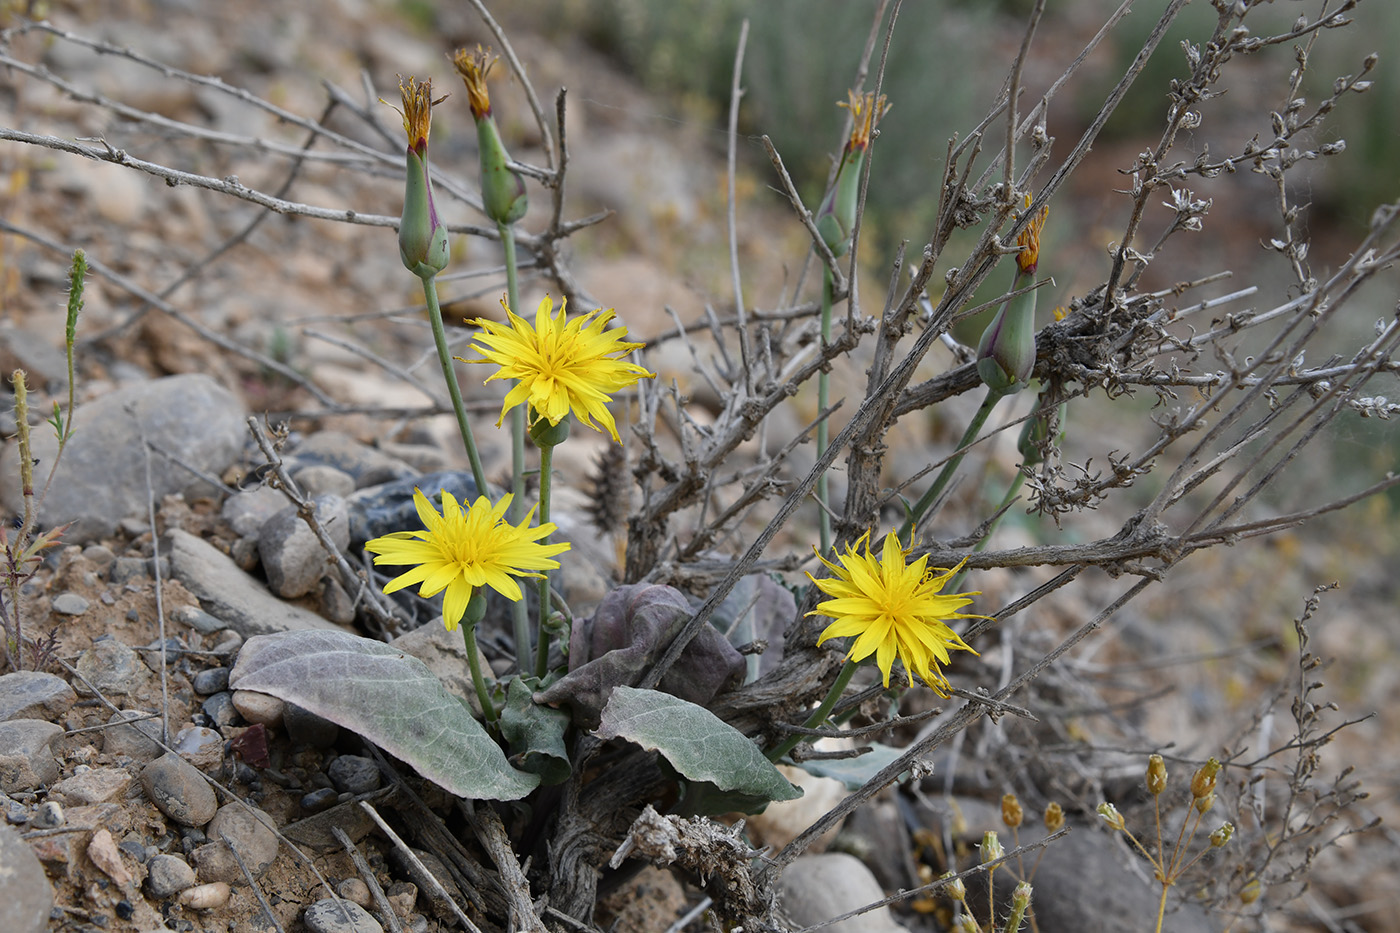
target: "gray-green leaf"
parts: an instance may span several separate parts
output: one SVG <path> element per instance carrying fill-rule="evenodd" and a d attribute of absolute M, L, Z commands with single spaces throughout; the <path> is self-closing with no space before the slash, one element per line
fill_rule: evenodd
<path fill-rule="evenodd" d="M 676 770 L 689 779 L 708 782 L 721 789 L 774 801 L 800 798 L 802 791 L 787 781 L 751 740 L 704 708 L 674 696 L 656 691 L 618 685 L 612 692 L 602 714 L 602 721 L 597 733 L 602 739 L 624 738 L 645 748 L 659 751 Z"/>
<path fill-rule="evenodd" d="M 305 630 L 252 637 L 245 643 L 230 677 L 230 687 L 266 693 L 303 707 L 369 739 L 452 793 L 465 798 L 508 800 L 521 798 L 539 784 L 538 776 L 513 769 L 499 746 L 456 698 L 447 692 L 423 662 L 384 643 L 337 631 Z"/>

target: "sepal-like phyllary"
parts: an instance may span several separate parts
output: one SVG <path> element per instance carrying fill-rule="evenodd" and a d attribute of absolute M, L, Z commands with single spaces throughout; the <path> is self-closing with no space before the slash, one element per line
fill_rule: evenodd
<path fill-rule="evenodd" d="M 860 181 L 871 138 L 877 123 L 890 107 L 883 96 L 877 97 L 872 93 L 858 95 L 853 91 L 848 91 L 848 102 L 838 104 L 850 110 L 853 122 L 852 132 L 844 148 L 835 184 L 824 200 L 816 218 L 817 229 L 823 240 L 834 256 L 842 256 L 848 251 L 855 223 Z"/>
<path fill-rule="evenodd" d="M 446 267 L 449 256 L 448 232 L 437 213 L 433 197 L 428 161 L 428 142 L 431 120 L 431 107 L 446 98 L 432 99 L 431 79 L 420 82 L 410 75 L 406 83 L 400 78 L 403 124 L 407 135 L 405 193 L 398 238 L 401 258 L 405 266 L 416 275 L 425 278 L 434 276 Z"/>
<path fill-rule="evenodd" d="M 513 224 L 524 216 L 528 206 L 528 199 L 523 178 L 519 173 L 509 168 L 510 159 L 502 142 L 492 111 L 486 79 L 497 60 L 479 46 L 473 54 L 462 48 L 453 55 L 453 64 L 462 77 L 467 90 L 469 103 L 477 127 L 483 207 L 488 217 L 500 224 Z"/>

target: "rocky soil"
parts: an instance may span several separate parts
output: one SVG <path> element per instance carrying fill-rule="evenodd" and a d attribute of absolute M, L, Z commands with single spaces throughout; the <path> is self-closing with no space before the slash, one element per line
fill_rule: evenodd
<path fill-rule="evenodd" d="M 0 370 L 23 367 L 42 398 L 66 399 L 61 292 L 69 249 L 81 245 L 103 274 L 91 277 L 79 337 L 75 431 L 44 504 L 43 523 L 69 525 L 14 609 L 44 649 L 0 681 L 0 931 L 422 931 L 496 927 L 501 902 L 490 868 L 464 868 L 478 854 L 444 842 L 435 826 L 465 833 L 445 795 L 333 724 L 265 696 L 228 690 L 228 672 L 246 638 L 302 628 L 341 628 L 383 637 L 425 661 L 464 699 L 470 694 L 460 641 L 435 621 L 432 606 L 405 600 L 397 618 L 368 610 L 356 579 L 364 539 L 400 527 L 414 483 L 469 484 L 450 417 L 421 412 L 440 402 L 414 282 L 386 230 L 273 215 L 244 236 L 257 208 L 111 166 L 7 142 L 0 145 L 0 180 L 8 180 L 0 220 L 49 238 L 0 237 Z M 701 124 L 654 121 L 655 102 L 583 47 L 557 48 L 524 28 L 511 34 L 540 87 L 571 86 L 572 213 L 616 209 L 614 222 L 580 238 L 579 286 L 644 338 L 703 317 L 707 295 L 727 290 L 721 135 Z M 327 106 L 326 80 L 345 92 L 330 127 L 393 153 L 398 118 L 361 91 L 362 72 L 386 98 L 395 73 L 444 75 L 446 48 L 490 40 L 467 6 L 438 13 L 439 35 L 427 34 L 385 5 L 320 0 L 292 5 L 108 3 L 100 19 L 82 5 L 52 4 L 55 24 L 199 74 L 217 74 L 311 120 Z M 291 174 L 290 200 L 394 216 L 400 192 L 391 166 L 346 171 L 330 159 L 296 166 L 257 148 L 190 140 L 79 99 L 37 76 L 11 74 L 0 88 L 0 124 L 70 138 L 103 136 L 141 157 L 272 192 Z M 950 805 L 938 779 L 914 812 L 893 794 L 858 812 L 826 852 L 801 858 L 785 876 L 785 908 L 795 928 L 823 921 L 923 882 L 912 825 L 969 846 L 1000 818 L 964 781 Z M 1193 567 L 1181 585 L 1221 592 L 1220 613 L 1241 619 L 1251 606 L 1286 621 L 1314 582 L 1343 573 L 1360 591 L 1318 640 L 1333 653 L 1364 654 L 1390 669 L 1397 643 L 1365 622 L 1395 606 L 1383 563 L 1393 547 L 1310 547 L 1288 538 L 1231 569 Z M 16 39 L 7 52 L 143 112 L 227 133 L 300 145 L 306 135 L 212 87 L 185 82 L 76 42 L 35 33 Z M 1156 908 L 1140 868 L 1086 819 L 1037 869 L 1039 929 L 1129 930 Z M 601 901 L 596 928 L 621 931 L 704 929 L 698 879 L 647 867 Z M 560 584 L 576 613 L 586 616 L 615 582 L 619 540 L 590 525 L 584 490 L 560 492 L 555 519 L 574 548 Z M 1289 663 L 1272 655 L 1185 677 L 1201 691 L 1142 713 L 1141 723 L 1209 719 L 1230 691 L 1253 697 Z M 1399 865 L 1388 843 L 1350 847 L 1320 887 L 1334 906 L 1365 899 L 1358 891 Z M 803 236 L 775 202 L 761 202 L 740 240 L 745 263 L 773 269 Z M 795 812 L 776 807 L 749 825 L 757 842 L 780 846 L 844 792 L 836 782 L 812 782 Z M 1392 720 L 1380 718 L 1339 741 L 1373 781 L 1398 761 Z M 445 108 L 434 129 L 433 159 L 471 178 L 472 145 L 464 114 Z M 827 930 L 935 930 L 934 907 L 916 902 L 827 926 Z M 1392 675 L 1350 667 L 1340 676 L 1362 710 L 1383 707 L 1400 689 Z M 449 277 L 453 320 L 493 313 L 499 287 Z M 500 85 L 508 136 L 525 162 L 539 142 L 515 85 Z M 1151 622 L 1180 608 L 1168 599 L 1128 623 L 1128 644 L 1146 655 L 1166 649 Z M 0 503 L 11 516 L 25 508 L 13 443 L 0 458 Z M 688 381 L 693 348 L 672 341 L 647 360 L 664 377 Z M 584 476 L 604 444 L 587 436 L 562 448 L 561 473 Z M 463 238 L 453 272 L 490 272 L 500 263 L 492 248 Z M 271 464 L 250 435 L 249 417 L 271 424 L 281 463 Z M 893 454 L 892 472 L 927 461 L 923 436 Z M 1168 930 L 1211 930 L 1206 915 L 1185 909 L 1168 917 Z M 310 510 L 353 573 L 342 572 L 303 518 Z M 1290 559 L 1308 585 L 1280 594 L 1275 567 Z M 1189 641 L 1209 651 L 1224 623 L 1200 618 Z M 503 476 L 509 453 L 487 435 L 487 471 Z M 40 473 L 56 451 L 42 425 L 35 432 Z M 473 399 L 485 422 L 500 398 L 478 387 Z M 399 842 L 368 817 L 366 801 L 407 841 Z M 983 587 L 993 596 L 1013 583 L 1009 573 Z M 755 285 L 775 302 L 784 282 Z M 548 213 L 540 196 L 525 226 Z M 529 307 L 545 285 L 527 280 Z M 689 414 L 705 418 L 703 388 Z M 1029 819 L 1022 843 L 1044 835 Z"/>

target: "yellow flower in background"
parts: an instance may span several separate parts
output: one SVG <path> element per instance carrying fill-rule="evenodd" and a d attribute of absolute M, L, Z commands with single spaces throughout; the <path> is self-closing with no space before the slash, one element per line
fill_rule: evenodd
<path fill-rule="evenodd" d="M 643 344 L 624 342 L 627 332 L 623 326 L 604 331 L 615 312 L 598 310 L 567 321 L 564 300 L 554 315 L 552 299 L 547 297 L 539 303 L 534 326 L 514 314 L 503 299 L 508 325 L 479 318 L 471 322 L 483 329 L 472 346 L 486 358 L 470 362 L 494 363 L 501 368 L 486 380 L 515 379 L 520 381 L 506 395 L 497 427 L 511 408 L 528 401 L 531 425 L 541 417 L 555 426 L 572 411 L 583 423 L 596 430 L 606 430 L 615 442 L 620 442 L 613 416 L 606 407 L 612 393 L 634 384 L 641 378 L 655 376 L 643 368 L 620 358 Z"/>
<path fill-rule="evenodd" d="M 908 564 L 906 552 L 895 534 L 886 535 L 880 557 L 870 554 L 868 533 L 838 556 L 839 565 L 817 555 L 834 576 L 820 579 L 807 575 L 823 593 L 834 598 L 821 603 L 808 615 L 823 615 L 835 619 L 820 636 L 818 645 L 833 637 L 856 636 L 846 657 L 857 662 L 873 654 L 888 688 L 893 663 L 897 657 L 911 676 L 916 674 L 941 696 L 948 696 L 949 684 L 937 665 L 949 663 L 949 649 L 974 651 L 945 623 L 946 619 L 986 617 L 957 611 L 972 602 L 969 597 L 980 593 L 943 594 L 941 589 L 964 564 L 936 573 L 927 569 L 927 554 Z"/>
<path fill-rule="evenodd" d="M 464 512 L 455 497 L 443 489 L 441 515 L 421 491 L 415 488 L 414 501 L 425 530 L 396 532 L 367 541 L 365 549 L 375 554 L 374 564 L 417 565 L 384 585 L 385 594 L 420 583 L 419 595 L 428 598 L 444 592 L 443 616 L 447 630 L 456 630 L 477 587 L 488 586 L 515 602 L 523 596 L 513 577 L 542 577 L 537 571 L 559 568 L 560 564 L 551 557 L 571 548 L 568 543 L 546 544 L 535 543 L 557 529 L 552 522 L 531 529 L 534 510 L 516 527 L 503 519 L 512 497 L 508 494 L 495 506 L 482 495 Z"/>

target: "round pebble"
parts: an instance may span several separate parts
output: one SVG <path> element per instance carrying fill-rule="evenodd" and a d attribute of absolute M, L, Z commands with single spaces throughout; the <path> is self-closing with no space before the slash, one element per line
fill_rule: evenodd
<path fill-rule="evenodd" d="M 161 732 L 161 720 L 157 718 L 141 718 L 149 714 L 138 710 L 123 710 L 113 714 L 108 720 L 109 724 L 121 723 L 104 730 L 104 751 L 113 756 L 125 756 L 138 761 L 149 761 L 163 753 L 159 743 Z M 123 720 L 136 720 L 128 723 Z"/>
<path fill-rule="evenodd" d="M 147 866 L 148 874 L 146 884 L 148 889 L 153 896 L 160 898 L 168 897 L 194 886 L 196 879 L 194 869 L 185 861 L 177 856 L 166 854 L 160 854 L 150 859 Z"/>
<path fill-rule="evenodd" d="M 33 827 L 37 829 L 55 829 L 64 825 L 65 817 L 62 806 L 54 801 L 46 801 L 37 808 L 32 823 Z"/>
<path fill-rule="evenodd" d="M 303 921 L 307 929 L 313 933 L 382 933 L 383 928 L 373 917 L 357 904 L 346 900 L 324 899 L 308 907 L 303 916 Z"/>
<path fill-rule="evenodd" d="M 362 907 L 368 908 L 371 902 L 371 893 L 366 883 L 359 878 L 349 878 L 339 883 L 336 888 L 337 893 L 342 897 L 353 902 Z"/>
<path fill-rule="evenodd" d="M 186 889 L 179 895 L 179 903 L 194 910 L 213 910 L 224 906 L 228 901 L 231 895 L 231 886 L 225 882 L 213 882 L 197 885 Z"/>
<path fill-rule="evenodd" d="M 287 704 L 281 699 L 265 694 L 252 691 L 235 690 L 232 695 L 232 702 L 234 707 L 246 721 L 252 724 L 275 726 L 281 723 Z"/>
<path fill-rule="evenodd" d="M 210 696 L 227 691 L 230 669 L 226 667 L 217 667 L 204 670 L 195 675 L 192 685 L 196 693 L 202 696 Z"/>
<path fill-rule="evenodd" d="M 318 813 L 333 807 L 337 801 L 338 793 L 332 786 L 331 788 L 322 788 L 304 795 L 301 799 L 300 804 L 303 810 L 311 814 Z"/>
<path fill-rule="evenodd" d="M 53 611 L 63 615 L 77 616 L 86 612 L 90 604 L 88 600 L 76 593 L 66 592 L 54 597 L 51 606 Z"/>
<path fill-rule="evenodd" d="M 278 853 L 279 841 L 274 830 L 275 824 L 271 816 L 260 810 L 235 802 L 222 806 L 207 828 L 206 833 L 211 842 L 196 849 L 193 854 L 198 876 L 203 881 L 243 881 L 244 875 L 228 846 L 236 850 L 248 870 L 256 877 L 260 877 L 270 868 Z"/>
<path fill-rule="evenodd" d="M 209 719 L 213 726 L 220 729 L 234 725 L 239 722 L 239 714 L 233 704 L 231 692 L 225 691 L 207 697 L 202 705 L 203 712 Z"/>
<path fill-rule="evenodd" d="M 170 819 L 185 826 L 203 825 L 213 818 L 218 809 L 217 798 L 201 772 L 175 753 L 167 753 L 146 766 L 141 772 L 141 783 L 151 801 Z"/>
<path fill-rule="evenodd" d="M 327 774 L 336 789 L 343 793 L 348 793 L 357 795 L 371 792 L 379 788 L 381 781 L 381 775 L 377 764 L 371 759 L 362 756 L 350 755 L 341 755 L 327 767 Z"/>

